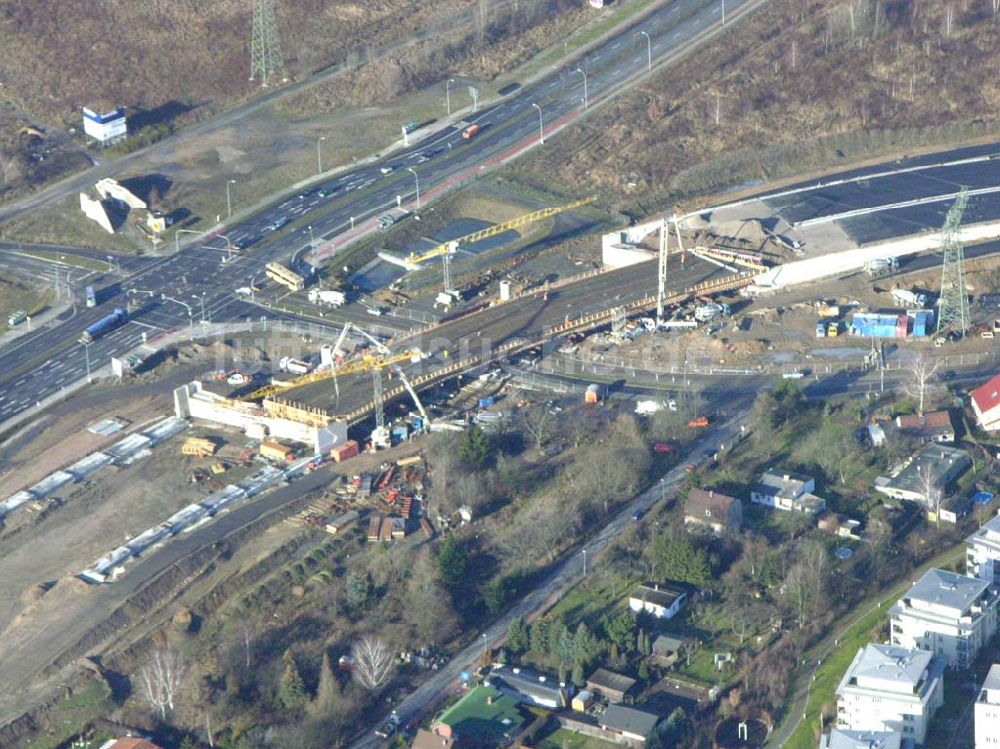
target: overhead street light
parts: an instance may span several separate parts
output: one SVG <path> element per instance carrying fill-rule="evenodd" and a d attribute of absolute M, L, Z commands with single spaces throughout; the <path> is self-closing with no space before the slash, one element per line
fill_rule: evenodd
<path fill-rule="evenodd" d="M 227 218 L 232 216 L 231 204 L 230 185 L 236 183 L 236 179 L 228 179 L 225 186 L 226 191 L 227 209 Z"/>
<path fill-rule="evenodd" d="M 651 38 L 648 32 L 641 30 L 636 34 L 645 36 L 647 43 L 647 69 L 651 72 Z"/>
<path fill-rule="evenodd" d="M 532 107 L 537 108 L 539 115 L 539 124 L 540 134 L 539 143 L 544 145 L 544 132 L 543 119 L 542 108 L 536 103 L 532 103 Z"/>
<path fill-rule="evenodd" d="M 450 85 L 455 82 L 453 78 L 449 78 L 446 82 L 446 106 L 448 115 L 452 114 L 451 113 L 450 96 Z"/>
<path fill-rule="evenodd" d="M 416 171 L 410 167 L 406 167 L 407 171 L 411 172 L 415 178 L 416 192 L 416 206 L 417 210 L 420 210 L 421 206 L 419 179 Z"/>
<path fill-rule="evenodd" d="M 583 76 L 584 90 L 584 95 L 583 100 L 584 104 L 584 108 L 587 109 L 589 104 L 588 99 L 588 93 L 587 74 L 579 67 L 574 71 L 579 73 Z"/>
<path fill-rule="evenodd" d="M 320 136 L 317 140 L 317 174 L 322 174 L 323 171 L 322 166 L 322 160 L 321 143 L 326 140 L 326 136 Z"/>

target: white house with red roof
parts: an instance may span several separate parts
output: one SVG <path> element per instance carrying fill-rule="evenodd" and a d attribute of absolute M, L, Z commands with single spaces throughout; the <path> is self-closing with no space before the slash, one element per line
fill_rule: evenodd
<path fill-rule="evenodd" d="M 984 384 L 972 391 L 971 396 L 972 404 L 980 427 L 987 431 L 995 431 L 1000 430 L 1000 375 L 997 375 Z"/>

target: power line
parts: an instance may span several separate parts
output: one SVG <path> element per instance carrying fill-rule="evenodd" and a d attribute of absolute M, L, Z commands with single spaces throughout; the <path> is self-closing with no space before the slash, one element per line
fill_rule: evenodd
<path fill-rule="evenodd" d="M 275 0 L 255 0 L 252 19 L 251 62 L 250 81 L 260 79 L 261 87 L 266 87 L 272 75 L 280 75 L 283 81 L 288 80 L 284 75 L 284 65 L 281 50 L 275 10 Z"/>
<path fill-rule="evenodd" d="M 968 297 L 964 276 L 964 249 L 960 239 L 960 226 L 967 202 L 967 190 L 963 188 L 955 202 L 949 210 L 942 229 L 941 240 L 943 259 L 937 330 L 939 334 L 950 328 L 964 337 L 967 333 L 970 315 Z"/>

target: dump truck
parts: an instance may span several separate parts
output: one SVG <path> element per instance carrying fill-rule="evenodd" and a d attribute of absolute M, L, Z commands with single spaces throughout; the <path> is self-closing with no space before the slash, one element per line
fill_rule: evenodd
<path fill-rule="evenodd" d="M 462 135 L 463 139 L 470 139 L 474 137 L 480 130 L 480 126 L 477 124 L 472 124 L 463 130 Z"/>
<path fill-rule="evenodd" d="M 310 303 L 317 305 L 326 305 L 334 307 L 338 307 L 346 304 L 346 295 L 342 291 L 314 288 L 309 291 L 307 296 Z"/>

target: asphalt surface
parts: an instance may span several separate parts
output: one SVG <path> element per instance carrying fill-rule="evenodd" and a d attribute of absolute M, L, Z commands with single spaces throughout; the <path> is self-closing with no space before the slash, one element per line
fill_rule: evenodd
<path fill-rule="evenodd" d="M 956 149 L 931 155 L 893 161 L 825 176 L 817 183 L 798 183 L 775 193 L 761 195 L 761 200 L 775 213 L 795 226 L 809 222 L 836 221 L 857 244 L 867 244 L 940 228 L 957 192 L 963 187 L 984 193 L 969 197 L 963 224 L 1000 220 L 1000 144 L 989 144 Z M 916 205 L 898 205 L 914 201 L 926 201 Z"/>
<path fill-rule="evenodd" d="M 219 238 L 163 258 L 137 259 L 127 267 L 125 280 L 110 278 L 96 309 L 80 309 L 0 352 L 4 362 L 0 377 L 0 422 L 18 414 L 86 374 L 88 355 L 92 367 L 106 364 L 110 358 L 132 349 L 148 337 L 201 320 L 202 312 L 214 322 L 274 317 L 233 293 L 261 274 L 267 261 L 289 258 L 312 241 L 332 238 L 396 205 L 397 195 L 406 201 L 415 196 L 415 181 L 407 166 L 418 171 L 422 193 L 523 146 L 539 133 L 539 106 L 543 128 L 552 129 L 582 110 L 582 75 L 565 69 L 519 88 L 501 101 L 470 116 L 466 122 L 478 124 L 482 131 L 472 139 L 461 138 L 465 122 L 441 131 L 383 161 L 354 169 L 321 186 L 333 192 L 325 198 L 312 191 L 284 199 L 245 221 L 223 230 L 232 245 L 252 244 L 228 263 L 227 241 Z M 649 43 L 632 27 L 591 50 L 578 65 L 587 72 L 588 99 L 592 105 L 644 72 L 650 55 L 653 61 L 674 53 L 677 46 L 719 23 L 721 7 L 715 0 L 675 0 L 641 21 L 641 30 L 649 35 Z M 84 328 L 128 300 L 134 303 L 131 321 L 84 349 L 76 341 Z M 730 0 L 726 11 L 730 17 L 754 0 Z M 341 309 L 334 318 L 341 321 L 351 314 Z M 270 229 L 284 219 L 288 224 L 276 230 Z M 6 253 L 0 255 L 0 268 L 4 268 Z M 394 170 L 388 175 L 381 173 L 385 166 Z"/>

